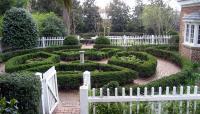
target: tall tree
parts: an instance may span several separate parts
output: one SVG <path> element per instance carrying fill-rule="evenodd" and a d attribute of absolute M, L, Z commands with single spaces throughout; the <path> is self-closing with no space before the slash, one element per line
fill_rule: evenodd
<path fill-rule="evenodd" d="M 72 0 L 57 0 L 63 7 L 63 19 L 65 24 L 67 28 L 67 33 L 70 34 L 70 25 L 71 27 L 70 20 L 70 14 L 72 6 Z"/>
<path fill-rule="evenodd" d="M 83 9 L 81 5 L 80 6 L 80 1 L 76 0 L 73 0 L 73 3 L 71 11 L 71 33 L 74 34 L 79 33 L 83 31 L 84 22 L 83 21 L 84 14 L 83 13 Z"/>
<path fill-rule="evenodd" d="M 84 20 L 85 26 L 84 24 L 85 30 L 84 32 L 96 32 L 98 31 L 98 27 L 100 24 L 102 20 L 100 15 L 98 11 L 100 9 L 94 4 L 95 0 L 86 0 L 83 4 L 84 8 L 83 6 L 84 16 Z"/>
<path fill-rule="evenodd" d="M 129 8 L 125 3 L 120 0 L 113 0 L 113 1 L 110 5 L 109 7 L 108 14 L 111 18 L 112 27 L 111 27 L 113 32 L 124 32 L 126 31 L 129 19 Z"/>

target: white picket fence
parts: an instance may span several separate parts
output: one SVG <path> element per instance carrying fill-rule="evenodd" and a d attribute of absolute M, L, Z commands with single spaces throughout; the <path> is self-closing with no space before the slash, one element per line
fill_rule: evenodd
<path fill-rule="evenodd" d="M 133 91 L 131 87 L 128 96 L 125 92 L 125 88 L 122 88 L 122 96 L 119 96 L 118 94 L 118 90 L 119 89 L 115 88 L 115 95 L 113 96 L 110 95 L 110 91 L 108 87 L 107 91 L 107 95 L 105 96 L 103 96 L 103 91 L 101 87 L 100 90 L 100 96 L 95 96 L 96 94 L 96 89 L 92 89 L 92 96 L 89 96 L 88 94 L 91 86 L 90 81 L 90 72 L 86 71 L 85 73 L 84 71 L 83 77 L 84 81 L 83 86 L 80 87 L 80 114 L 89 114 L 89 104 L 108 103 L 109 106 L 109 103 L 129 103 L 130 107 L 129 112 L 130 110 L 129 114 L 132 114 L 132 103 L 137 103 L 137 114 L 140 114 L 139 110 L 139 103 L 142 102 L 155 102 L 159 105 L 156 107 L 155 107 L 154 103 L 151 104 L 151 110 L 157 113 L 154 114 L 163 114 L 162 111 L 162 102 L 170 101 L 174 101 L 179 102 L 179 107 L 181 107 L 183 106 L 183 101 L 186 101 L 187 103 L 187 114 L 190 114 L 190 111 L 192 110 L 195 112 L 197 109 L 197 100 L 200 100 L 200 95 L 198 92 L 198 88 L 196 85 L 192 93 L 191 90 L 190 86 L 187 86 L 187 91 L 185 95 L 184 91 L 184 87 L 182 86 L 179 88 L 173 87 L 172 93 L 169 88 L 170 87 L 166 87 L 165 92 L 166 93 L 162 93 L 163 89 L 164 88 L 159 87 L 159 91 L 157 95 L 154 87 L 151 88 L 151 92 L 149 94 L 148 92 L 148 88 L 144 88 L 144 94 L 141 94 L 141 92 L 140 88 L 137 88 L 137 95 L 133 95 Z M 191 109 L 190 110 L 190 105 L 191 101 L 194 101 L 193 109 Z M 95 106 L 90 109 L 93 109 L 93 114 L 96 114 L 96 111 Z M 183 109 L 181 108 L 180 109 L 180 114 L 181 113 Z M 178 90 L 178 89 L 180 89 L 179 93 Z"/>
<path fill-rule="evenodd" d="M 43 48 L 53 46 L 59 46 L 63 45 L 63 44 L 65 37 L 42 37 L 38 39 L 38 41 L 37 45 L 38 43 L 37 47 L 39 48 Z"/>
<path fill-rule="evenodd" d="M 165 44 L 169 44 L 169 40 L 171 39 L 171 36 L 167 35 L 145 35 L 141 36 L 106 36 L 110 39 L 111 45 L 118 46 L 126 46 L 141 45 L 155 45 L 162 44 L 160 45 Z"/>
<path fill-rule="evenodd" d="M 54 66 L 48 70 L 44 73 L 43 74 L 41 73 L 36 73 L 36 75 L 40 77 L 41 81 L 42 88 L 41 101 L 41 114 L 52 114 L 54 110 L 58 104 L 59 102 L 58 87 L 57 80 L 57 76 L 55 68 L 55 66 Z"/>

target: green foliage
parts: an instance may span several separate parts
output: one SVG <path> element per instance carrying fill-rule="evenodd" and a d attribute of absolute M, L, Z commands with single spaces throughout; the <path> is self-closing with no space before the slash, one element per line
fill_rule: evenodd
<path fill-rule="evenodd" d="M 0 98 L 0 113 L 3 114 L 18 114 L 17 100 L 13 99 L 9 100 L 11 101 L 6 101 L 6 98 L 2 98 L 1 100 Z"/>
<path fill-rule="evenodd" d="M 50 47 L 44 48 L 40 49 L 42 48 L 38 49 L 37 48 L 33 49 L 27 49 L 23 50 L 11 51 L 10 52 L 6 51 L 6 53 L 4 53 L 0 54 L 0 57 L 3 62 L 7 61 L 8 60 L 13 57 L 18 56 L 25 54 L 36 52 L 44 51 L 46 52 L 50 52 L 66 49 L 80 49 L 81 46 L 79 45 L 74 45 L 76 46 L 72 45 L 70 46 L 60 46 Z"/>
<path fill-rule="evenodd" d="M 115 94 L 115 88 L 119 89 L 118 90 L 118 95 L 121 95 L 121 92 L 122 90 L 118 82 L 116 81 L 112 81 L 102 87 L 103 91 L 103 95 L 106 96 L 107 96 L 107 89 L 111 90 L 108 92 L 110 92 L 110 96 L 114 96 Z"/>
<path fill-rule="evenodd" d="M 138 72 L 140 77 L 147 78 L 145 77 L 149 77 L 151 76 L 155 73 L 157 65 L 157 61 L 156 58 L 146 53 L 140 52 L 119 52 L 121 53 L 117 53 L 117 55 L 112 57 L 108 62 L 110 64 L 111 64 L 124 67 L 129 68 Z"/>
<path fill-rule="evenodd" d="M 0 16 L 0 37 L 2 37 L 2 31 L 3 27 L 2 29 L 3 25 L 3 16 Z"/>
<path fill-rule="evenodd" d="M 116 46 L 109 45 L 99 44 L 95 44 L 94 47 L 96 49 L 109 48 L 124 49 L 122 48 L 124 47 Z"/>
<path fill-rule="evenodd" d="M 67 36 L 64 41 L 64 45 L 78 45 L 79 43 L 79 42 L 76 36 Z"/>
<path fill-rule="evenodd" d="M 3 15 L 6 11 L 10 9 L 14 3 L 14 0 L 1 0 L 0 3 L 0 7 L 1 11 L 0 9 L 0 15 Z"/>
<path fill-rule="evenodd" d="M 95 44 L 101 45 L 99 44 L 105 45 L 109 45 L 110 44 L 110 40 L 106 37 L 101 36 L 99 37 L 95 40 Z"/>
<path fill-rule="evenodd" d="M 114 0 L 113 3 L 111 3 L 109 8 L 108 15 L 111 16 L 111 20 L 112 26 L 111 30 L 114 32 L 124 32 L 126 31 L 129 19 L 129 7 L 122 1 L 118 0 Z"/>
<path fill-rule="evenodd" d="M 61 19 L 58 17 L 52 12 L 48 13 L 34 13 L 33 16 L 34 19 L 37 23 L 38 28 L 39 32 L 39 34 L 40 36 L 51 37 L 65 36 L 66 34 L 65 26 L 62 20 L 63 19 Z"/>
<path fill-rule="evenodd" d="M 78 89 L 82 83 L 82 72 L 87 71 L 85 70 L 91 71 L 91 82 L 93 87 L 101 87 L 111 81 L 115 81 L 119 82 L 120 85 L 124 85 L 130 83 L 137 77 L 137 73 L 135 71 L 128 69 L 112 65 L 102 64 L 95 63 L 91 62 L 83 64 L 77 63 L 59 64 L 57 64 L 55 65 L 56 69 L 58 72 L 58 84 L 60 89 Z M 51 65 L 43 65 L 45 66 L 41 66 L 28 69 L 27 70 L 36 72 L 41 71 L 45 72 Z"/>
<path fill-rule="evenodd" d="M 169 42 L 171 44 L 178 45 L 179 43 L 179 35 L 172 35 L 172 37 Z"/>
<path fill-rule="evenodd" d="M 35 22 L 33 20 L 30 13 L 29 14 L 26 10 L 19 8 L 13 8 L 6 12 L 3 21 L 3 37 L 2 42 L 3 40 L 4 45 L 11 47 L 13 49 L 24 49 L 31 48 L 35 47 L 35 46 L 37 42 L 38 34 Z"/>
<path fill-rule="evenodd" d="M 18 100 L 18 104 L 19 112 L 21 114 L 39 114 L 40 105 L 41 95 L 41 85 L 40 78 L 34 74 L 29 72 L 18 72 L 20 73 L 5 74 L 0 76 L 0 96 L 5 96 L 6 99 L 12 99 L 14 98 Z M 8 114 L 7 112 L 6 114 Z"/>
<path fill-rule="evenodd" d="M 143 88 L 142 89 L 141 88 L 142 92 L 144 87 L 150 88 L 153 87 L 157 88 L 156 89 L 157 92 L 159 87 L 163 87 L 164 88 L 168 86 L 168 87 L 173 88 L 173 86 L 187 85 L 189 83 L 195 79 L 195 77 L 196 76 L 192 75 L 193 69 L 193 65 L 190 61 L 183 58 L 179 55 L 176 53 L 164 50 L 155 49 L 151 48 L 149 48 L 145 51 L 157 57 L 170 61 L 174 63 L 182 68 L 181 72 L 174 74 L 171 75 L 167 77 L 162 77 L 164 78 L 154 81 L 153 81 L 145 85 L 139 86 L 139 87 Z M 133 86 L 133 90 L 137 90 L 136 89 L 138 86 Z M 136 91 L 132 91 L 134 92 L 135 95 L 136 93 Z"/>
<path fill-rule="evenodd" d="M 29 68 L 36 67 L 41 65 L 50 64 L 57 63 L 61 60 L 59 60 L 59 56 L 52 54 L 50 54 L 46 52 L 36 52 L 38 53 L 34 53 L 18 56 L 17 56 L 7 61 L 5 64 L 6 67 L 5 68 L 6 72 L 14 72 L 24 70 Z M 34 59 L 35 58 L 39 58 L 37 57 L 44 58 L 46 59 L 42 61 L 27 62 Z"/>

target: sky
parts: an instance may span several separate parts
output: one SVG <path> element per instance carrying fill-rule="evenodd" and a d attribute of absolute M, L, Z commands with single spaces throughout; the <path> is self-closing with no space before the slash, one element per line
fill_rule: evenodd
<path fill-rule="evenodd" d="M 110 5 L 108 4 L 114 0 L 96 0 L 95 3 L 97 6 L 103 9 L 108 5 Z M 179 3 L 178 5 L 177 0 L 163 0 L 168 4 L 174 9 L 180 11 L 180 8 L 181 10 Z M 136 4 L 136 0 L 121 0 L 123 1 L 128 5 L 131 7 L 134 7 Z M 144 0 L 144 3 L 148 3 L 147 0 Z M 81 0 L 79 1 L 83 2 L 86 0 Z"/>

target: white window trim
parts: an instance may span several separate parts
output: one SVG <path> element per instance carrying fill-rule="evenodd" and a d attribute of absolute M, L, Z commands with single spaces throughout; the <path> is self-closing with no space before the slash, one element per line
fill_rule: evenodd
<path fill-rule="evenodd" d="M 189 23 L 185 23 L 184 38 L 184 43 L 183 44 L 190 47 L 200 47 L 200 44 L 198 44 L 198 39 L 199 29 L 200 23 Z M 193 24 L 194 26 L 194 36 L 193 43 L 189 42 L 191 41 L 191 28 Z M 189 34 L 188 41 L 186 41 L 186 36 L 187 38 L 186 34 L 187 30 L 187 24 L 189 25 Z"/>

